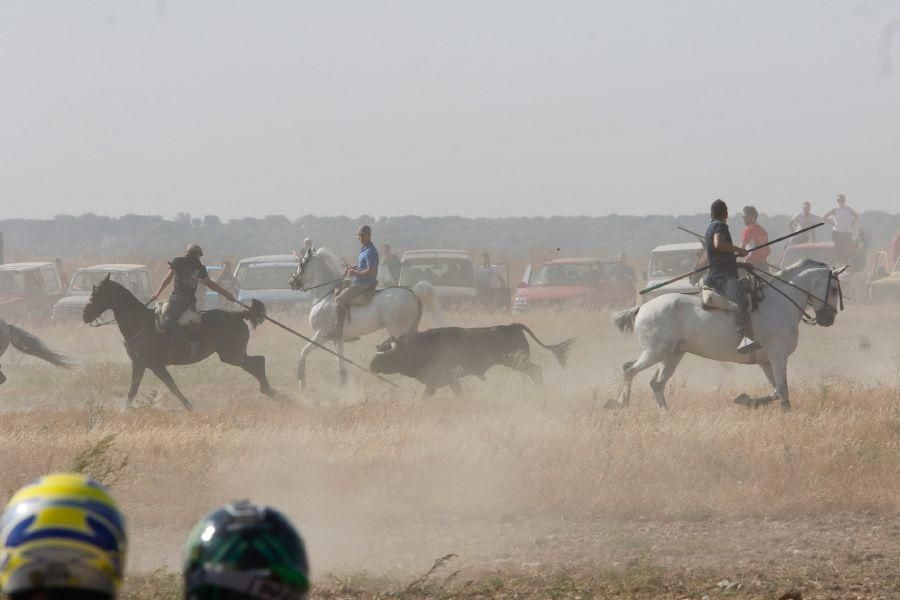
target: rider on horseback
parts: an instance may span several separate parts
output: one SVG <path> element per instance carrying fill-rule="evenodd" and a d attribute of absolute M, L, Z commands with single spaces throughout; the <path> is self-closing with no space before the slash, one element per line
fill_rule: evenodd
<path fill-rule="evenodd" d="M 196 357 L 201 343 L 192 340 L 188 332 L 178 325 L 179 318 L 188 310 L 194 308 L 198 284 L 202 283 L 208 288 L 216 291 L 231 302 L 236 301 L 231 292 L 210 279 L 206 268 L 199 259 L 204 254 L 198 244 L 190 244 L 187 248 L 185 256 L 178 257 L 169 262 L 169 271 L 150 300 L 157 300 L 169 283 L 174 281 L 173 290 L 160 323 L 161 328 L 173 334 L 177 342 L 185 348 L 192 359 Z"/>
<path fill-rule="evenodd" d="M 352 279 L 343 281 L 335 292 L 336 317 L 334 332 L 334 339 L 341 339 L 343 335 L 343 324 L 350 305 L 353 299 L 374 290 L 377 284 L 377 277 L 379 262 L 379 255 L 371 239 L 371 228 L 367 225 L 363 225 L 357 230 L 357 235 L 361 244 L 361 248 L 358 258 L 358 263 L 356 267 L 347 267 L 343 276 Z"/>
<path fill-rule="evenodd" d="M 739 284 L 736 256 L 746 257 L 749 252 L 745 249 L 734 245 L 727 225 L 728 209 L 724 201 L 717 199 L 711 206 L 711 222 L 705 233 L 705 243 L 709 268 L 704 282 L 706 286 L 714 289 L 737 304 L 736 321 L 739 341 L 737 351 L 742 354 L 757 350 L 762 347 L 749 337 L 750 331 L 749 303 L 747 296 Z"/>

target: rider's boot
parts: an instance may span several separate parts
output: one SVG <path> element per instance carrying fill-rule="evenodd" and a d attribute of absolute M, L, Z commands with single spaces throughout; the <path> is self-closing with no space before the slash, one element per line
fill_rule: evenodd
<path fill-rule="evenodd" d="M 736 311 L 737 329 L 739 341 L 737 349 L 738 353 L 745 354 L 759 350 L 763 347 L 750 337 L 750 325 L 749 310 L 746 302 L 740 302 Z"/>

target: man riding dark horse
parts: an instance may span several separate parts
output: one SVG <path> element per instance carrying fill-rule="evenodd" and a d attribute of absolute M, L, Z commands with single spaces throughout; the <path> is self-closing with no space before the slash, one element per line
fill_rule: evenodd
<path fill-rule="evenodd" d="M 164 331 L 172 333 L 177 343 L 186 349 L 190 358 L 196 358 L 200 348 L 200 342 L 193 340 L 184 327 L 178 325 L 179 320 L 185 312 L 195 307 L 197 287 L 200 283 L 217 292 L 230 301 L 235 302 L 234 296 L 225 288 L 210 279 L 206 268 L 199 259 L 203 254 L 201 247 L 196 244 L 190 244 L 187 248 L 185 256 L 177 257 L 168 263 L 170 268 L 151 300 L 157 300 L 169 283 L 173 281 L 173 290 L 160 321 L 160 326 Z"/>
<path fill-rule="evenodd" d="M 352 301 L 357 297 L 373 291 L 377 284 L 377 278 L 379 263 L 379 255 L 372 241 L 371 227 L 364 225 L 358 229 L 357 233 L 361 246 L 356 267 L 347 267 L 344 274 L 346 279 L 335 292 L 336 317 L 334 333 L 334 339 L 343 339 L 343 324 Z"/>
<path fill-rule="evenodd" d="M 727 224 L 728 210 L 726 203 L 720 199 L 711 204 L 711 222 L 705 233 L 705 244 L 709 268 L 703 284 L 723 295 L 736 304 L 736 323 L 739 341 L 737 351 L 741 353 L 749 353 L 762 348 L 759 344 L 750 338 L 750 323 L 748 294 L 740 287 L 736 256 L 744 257 L 750 254 L 747 250 L 733 244 L 729 228 Z"/>

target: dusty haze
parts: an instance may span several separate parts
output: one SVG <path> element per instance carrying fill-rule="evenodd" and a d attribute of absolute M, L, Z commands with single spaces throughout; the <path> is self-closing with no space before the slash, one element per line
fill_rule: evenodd
<path fill-rule="evenodd" d="M 533 215 L 682 214 L 704 210 L 711 198 L 724 197 L 738 205 L 754 203 L 765 213 L 785 213 L 807 198 L 821 207 L 842 191 L 857 209 L 893 209 L 899 200 L 895 174 L 900 154 L 900 74 L 896 70 L 900 10 L 893 2 L 690 2 L 396 2 L 118 2 L 103 0 L 87 3 L 4 2 L 0 9 L 0 64 L 5 78 L 0 101 L 0 208 L 10 217 L 47 217 L 60 213 L 220 214 L 224 217 L 267 214 L 529 216 Z"/>

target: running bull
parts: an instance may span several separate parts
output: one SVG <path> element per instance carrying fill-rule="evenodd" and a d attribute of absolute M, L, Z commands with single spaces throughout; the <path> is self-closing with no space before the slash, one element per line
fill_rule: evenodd
<path fill-rule="evenodd" d="M 530 361 L 530 349 L 525 333 L 541 346 L 554 354 L 561 366 L 565 366 L 567 354 L 574 340 L 570 338 L 556 345 L 544 345 L 526 325 L 516 324 L 474 328 L 446 327 L 404 334 L 386 350 L 377 353 L 370 363 L 370 370 L 376 373 L 387 374 L 399 373 L 414 378 L 426 386 L 424 394 L 429 397 L 439 387 L 450 386 L 456 395 L 462 394 L 459 379 L 464 376 L 475 375 L 483 379 L 487 370 L 496 365 L 503 365 L 527 374 L 538 386 L 543 382 L 540 367 Z"/>

